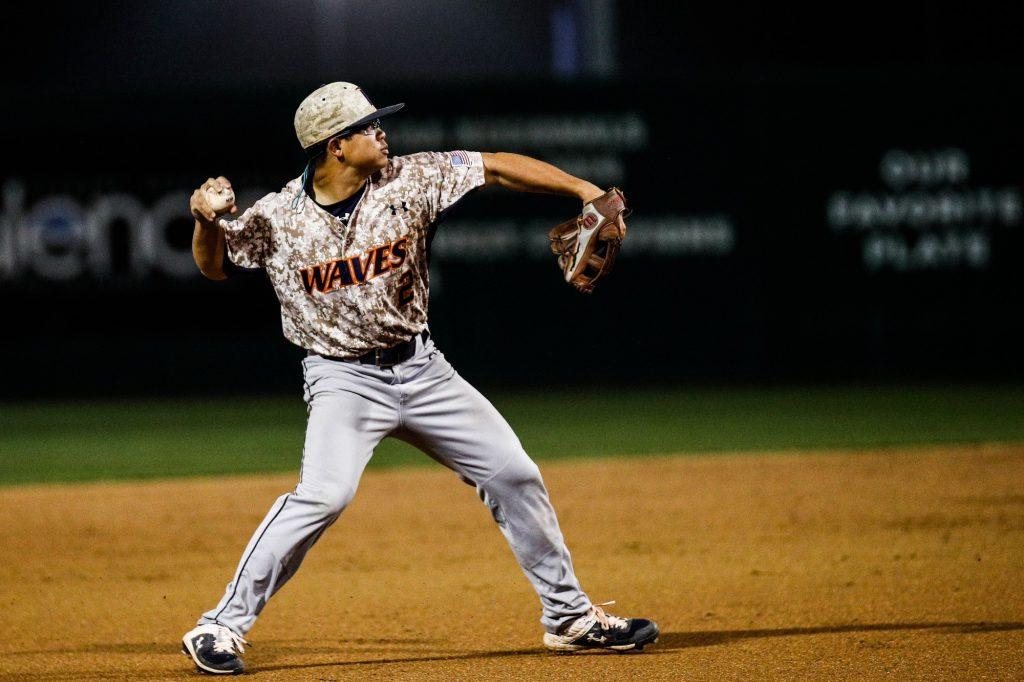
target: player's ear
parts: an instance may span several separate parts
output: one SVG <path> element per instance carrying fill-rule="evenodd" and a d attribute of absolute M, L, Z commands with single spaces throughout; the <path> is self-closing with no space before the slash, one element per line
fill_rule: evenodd
<path fill-rule="evenodd" d="M 342 147 L 342 137 L 335 137 L 328 140 L 327 150 L 328 154 L 335 157 L 340 161 L 344 161 L 344 155 Z"/>

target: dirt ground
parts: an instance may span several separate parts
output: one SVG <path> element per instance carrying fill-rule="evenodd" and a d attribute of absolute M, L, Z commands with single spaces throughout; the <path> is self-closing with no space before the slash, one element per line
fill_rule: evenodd
<path fill-rule="evenodd" d="M 440 467 L 368 473 L 352 506 L 312 551 L 301 571 L 272 601 L 251 633 L 246 659 L 252 676 L 261 679 L 620 679 L 862 678 L 1023 679 L 1024 660 L 1024 444 L 895 451 L 680 457 L 561 462 L 541 465 L 582 583 L 594 601 L 619 600 L 612 613 L 653 617 L 663 629 L 660 642 L 642 654 L 552 655 L 541 650 L 538 601 L 474 491 Z M 295 485 L 292 475 L 0 489 L 0 677 L 7 679 L 197 679 L 191 662 L 178 653 L 181 634 L 218 599 L 251 533 L 275 498 Z"/>

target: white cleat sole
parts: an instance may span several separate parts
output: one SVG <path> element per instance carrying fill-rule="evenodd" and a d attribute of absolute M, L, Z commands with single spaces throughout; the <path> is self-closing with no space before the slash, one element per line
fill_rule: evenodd
<path fill-rule="evenodd" d="M 210 674 L 225 675 L 231 675 L 244 673 L 244 669 L 233 671 L 218 670 L 206 666 L 201 663 L 196 655 L 190 640 L 183 640 L 181 651 L 183 655 L 191 659 L 199 671 Z"/>
<path fill-rule="evenodd" d="M 642 651 L 645 646 L 657 643 L 658 637 L 646 642 L 632 643 L 628 644 L 603 647 L 588 647 L 564 642 L 561 637 L 549 633 L 545 633 L 543 641 L 546 648 L 549 650 L 560 653 L 589 652 L 617 652 L 621 653 L 633 651 Z"/>

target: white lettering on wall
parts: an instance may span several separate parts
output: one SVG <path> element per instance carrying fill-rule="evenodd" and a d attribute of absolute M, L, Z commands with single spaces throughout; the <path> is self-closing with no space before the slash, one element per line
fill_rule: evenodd
<path fill-rule="evenodd" d="M 1024 199 L 1019 188 L 969 184 L 971 169 L 969 155 L 961 148 L 925 151 L 890 150 L 883 155 L 879 165 L 879 176 L 886 189 L 874 191 L 836 191 L 829 197 L 826 207 L 826 223 L 833 233 L 862 235 L 862 263 L 869 272 L 888 269 L 896 271 L 950 269 L 960 267 L 983 269 L 990 265 L 995 231 L 1019 228 L 1024 220 Z"/>
<path fill-rule="evenodd" d="M 183 190 L 168 192 L 148 207 L 136 197 L 122 193 L 100 195 L 87 204 L 67 195 L 52 195 L 44 197 L 31 206 L 26 206 L 24 185 L 18 181 L 10 180 L 4 183 L 2 191 L 3 205 L 0 214 L 0 280 L 13 280 L 29 276 L 52 281 L 68 281 L 87 276 L 100 280 L 116 277 L 141 278 L 154 272 L 180 279 L 193 277 L 197 271 L 185 239 L 171 239 L 174 227 L 190 231 L 192 221 L 188 207 L 190 192 Z M 114 272 L 114 227 L 122 223 L 127 229 L 123 231 L 128 259 L 128 272 Z M 253 190 L 239 195 L 239 210 L 252 204 L 266 192 Z M 186 247 L 174 246 L 185 241 Z"/>

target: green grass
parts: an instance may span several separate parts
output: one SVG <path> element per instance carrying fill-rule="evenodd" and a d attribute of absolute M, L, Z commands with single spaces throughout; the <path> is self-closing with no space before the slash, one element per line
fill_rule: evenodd
<path fill-rule="evenodd" d="M 899 388 L 889 387 L 753 389 L 694 389 L 520 393 L 494 393 L 489 396 L 514 427 L 528 452 L 537 459 L 639 454 L 875 446 L 951 442 L 1024 440 L 1024 387 L 960 386 Z M 299 396 L 260 399 L 146 400 L 110 403 L 0 404 L 0 484 L 288 471 L 298 471 L 305 423 L 305 408 Z M 431 461 L 410 447 L 389 439 L 380 446 L 370 466 L 399 466 Z"/>

